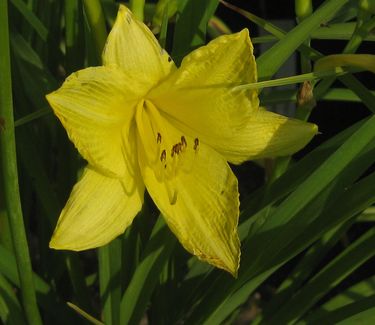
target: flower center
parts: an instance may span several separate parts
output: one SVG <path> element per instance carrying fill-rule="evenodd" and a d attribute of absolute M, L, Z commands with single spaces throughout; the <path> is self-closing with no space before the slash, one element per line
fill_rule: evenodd
<path fill-rule="evenodd" d="M 190 137 L 184 134 L 173 126 L 159 111 L 151 101 L 147 100 L 143 100 L 138 104 L 135 116 L 137 128 L 139 136 L 139 142 L 142 146 L 147 163 L 153 170 L 157 180 L 165 184 L 171 204 L 175 203 L 177 199 L 177 187 L 175 181 L 177 176 L 181 173 L 189 173 L 193 168 L 195 158 L 199 151 L 199 139 Z"/>

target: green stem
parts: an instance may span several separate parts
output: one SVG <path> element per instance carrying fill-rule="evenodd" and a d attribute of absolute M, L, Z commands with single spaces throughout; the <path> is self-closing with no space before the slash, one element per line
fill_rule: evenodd
<path fill-rule="evenodd" d="M 0 86 L 0 116 L 1 120 L 0 129 L 0 135 L 2 167 L 6 205 L 14 250 L 17 263 L 18 273 L 24 311 L 29 324 L 34 325 L 38 325 L 42 323 L 37 304 L 33 281 L 32 269 L 22 213 L 19 190 L 17 165 L 15 136 L 13 112 L 10 60 L 7 0 L 0 0 Z"/>
<path fill-rule="evenodd" d="M 102 247 L 98 250 L 99 264 L 99 273 L 100 293 L 102 304 L 103 319 L 107 325 L 120 325 L 120 315 L 121 287 L 121 253 L 122 239 L 118 237 L 107 245 Z"/>
<path fill-rule="evenodd" d="M 100 0 L 83 0 L 84 8 L 86 16 L 96 48 L 98 62 L 102 61 L 101 60 L 101 54 L 105 44 L 107 36 L 107 33 L 105 24 L 105 20 L 103 12 L 101 5 Z"/>
<path fill-rule="evenodd" d="M 144 12 L 145 0 L 130 0 L 129 3 L 130 8 L 134 15 L 141 21 L 145 20 L 144 19 Z"/>
<path fill-rule="evenodd" d="M 328 70 L 316 71 L 299 75 L 271 80 L 245 84 L 233 87 L 232 91 L 237 91 L 255 89 L 260 89 L 264 88 L 288 85 L 292 84 L 301 83 L 305 81 L 312 81 L 325 78 L 345 75 L 349 72 L 360 71 L 355 69 L 349 70 L 345 70 L 339 67 Z"/>
<path fill-rule="evenodd" d="M 295 11 L 298 24 L 307 18 L 311 15 L 313 11 L 312 2 L 311 0 L 295 0 Z M 301 65 L 301 69 L 302 73 L 306 73 L 311 72 L 311 63 L 310 59 L 306 56 L 302 54 L 301 55 L 300 61 Z M 306 46 L 310 46 L 310 37 L 306 39 L 304 43 Z"/>
<path fill-rule="evenodd" d="M 295 11 L 298 22 L 300 22 L 311 15 L 313 11 L 312 2 L 311 0 L 295 0 Z"/>

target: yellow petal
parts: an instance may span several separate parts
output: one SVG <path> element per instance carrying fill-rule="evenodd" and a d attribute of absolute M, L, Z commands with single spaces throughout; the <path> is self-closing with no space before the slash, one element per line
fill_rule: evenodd
<path fill-rule="evenodd" d="M 116 65 L 122 68 L 124 72 L 136 79 L 145 81 L 149 88 L 169 74 L 171 70 L 175 69 L 175 65 L 166 51 L 161 48 L 158 42 L 153 34 L 143 22 L 137 20 L 129 9 L 123 5 L 120 5 L 117 17 L 114 25 L 108 37 L 106 45 L 103 54 L 103 59 L 104 65 Z"/>
<path fill-rule="evenodd" d="M 171 229 L 185 248 L 200 259 L 229 272 L 236 276 L 239 264 L 240 247 L 237 230 L 239 211 L 238 185 L 237 180 L 225 160 L 211 148 L 195 139 L 184 135 L 180 131 L 175 129 L 160 115 L 158 120 L 153 120 L 156 114 L 151 107 L 147 102 L 142 115 L 137 116 L 137 125 L 144 123 L 144 126 L 160 124 L 164 131 L 159 138 L 160 152 L 160 159 L 154 160 L 152 154 L 152 140 L 156 147 L 155 135 L 146 134 L 139 137 L 139 158 L 142 175 L 147 189 Z M 141 126 L 138 130 L 142 130 Z"/>
<path fill-rule="evenodd" d="M 138 173 L 138 177 L 133 179 L 128 177 L 122 181 L 125 183 L 131 182 L 133 184 L 132 189 L 125 190 L 119 179 L 106 177 L 87 167 L 80 181 L 75 185 L 68 201 L 60 216 L 58 223 L 50 243 L 50 247 L 55 249 L 82 250 L 98 247 L 106 244 L 125 231 L 141 208 L 143 200 L 144 186 Z"/>
<path fill-rule="evenodd" d="M 260 109 L 254 116 L 248 119 L 245 126 L 234 138 L 220 139 L 216 144 L 217 149 L 229 162 L 238 164 L 246 160 L 289 155 L 295 153 L 306 145 L 318 131 L 318 127 L 314 124 L 305 122 L 287 117 Z"/>
<path fill-rule="evenodd" d="M 66 130 L 69 137 L 81 154 L 93 167 L 109 176 L 115 176 L 122 177 L 126 170 L 122 149 L 123 144 L 122 131 L 124 127 L 129 128 L 133 118 L 135 106 L 143 88 L 142 84 L 132 80 L 118 69 L 107 67 L 95 67 L 85 69 L 72 74 L 57 91 L 47 95 L 47 99 Z"/>
<path fill-rule="evenodd" d="M 207 45 L 195 50 L 184 59 L 180 68 L 169 76 L 165 81 L 151 91 L 147 96 L 157 107 L 170 115 L 184 132 L 191 134 L 198 134 L 203 140 L 207 137 L 231 137 L 235 135 L 238 129 L 241 129 L 247 117 L 258 109 L 259 102 L 256 90 L 232 91 L 233 87 L 238 85 L 256 82 L 257 78 L 256 66 L 252 47 L 247 28 L 239 33 L 221 36 L 212 41 Z"/>

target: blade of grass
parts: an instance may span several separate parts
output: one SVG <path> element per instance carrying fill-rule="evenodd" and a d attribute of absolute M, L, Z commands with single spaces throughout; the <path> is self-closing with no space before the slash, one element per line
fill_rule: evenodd
<path fill-rule="evenodd" d="M 340 254 L 310 281 L 294 296 L 276 313 L 274 313 L 272 319 L 266 320 L 264 324 L 281 324 L 293 323 L 299 319 L 307 310 L 330 290 L 344 279 L 351 273 L 370 258 L 375 255 L 375 251 L 367 248 L 375 246 L 375 228 L 373 228 L 358 239 Z"/>
<path fill-rule="evenodd" d="M 281 306 L 283 302 L 288 300 L 306 280 L 319 264 L 320 261 L 326 256 L 328 252 L 355 220 L 353 216 L 361 212 L 375 201 L 375 196 L 372 192 L 371 185 L 375 180 L 375 175 L 372 174 L 354 185 L 337 198 L 333 203 L 329 205 L 313 223 L 295 238 L 293 244 L 284 249 L 286 253 L 286 259 L 290 258 L 290 252 L 295 252 L 307 242 L 311 242 L 315 238 L 319 238 L 322 233 L 327 229 L 331 229 L 321 240 L 312 246 L 303 258 L 281 286 L 280 291 L 270 302 L 266 310 L 266 315 L 272 315 Z"/>
<path fill-rule="evenodd" d="M 122 240 L 118 238 L 107 245 L 99 249 L 99 277 L 101 301 L 103 302 L 103 317 L 106 324 L 111 325 L 120 325 L 120 311 L 121 289 L 121 250 Z"/>
<path fill-rule="evenodd" d="M 168 19 L 169 21 L 168 12 L 168 7 L 169 9 L 168 1 L 164 7 L 164 9 L 162 17 L 162 21 L 160 26 L 159 43 L 162 48 L 165 48 L 166 44 L 167 33 L 168 27 Z"/>
<path fill-rule="evenodd" d="M 9 44 L 8 17 L 8 9 L 6 0 L 0 0 L 0 56 L 2 59 L 0 62 L 0 76 L 1 80 L 0 95 L 0 115 L 3 122 L 1 130 L 2 135 L 0 138 L 4 185 L 6 204 L 14 249 L 16 257 L 18 270 L 21 286 L 21 291 L 23 306 L 27 319 L 30 324 L 36 325 L 41 324 L 41 320 L 36 300 L 32 274 L 32 269 L 27 241 L 23 219 L 19 191 L 14 126 L 10 63 Z"/>
<path fill-rule="evenodd" d="M 311 33 L 319 27 L 322 21 L 326 21 L 336 13 L 348 0 L 328 0 L 323 3 L 314 13 L 299 24 L 282 39 L 257 59 L 258 73 L 259 79 L 270 79 L 281 66 L 300 45 L 309 37 Z"/>
<path fill-rule="evenodd" d="M 11 0 L 11 2 L 19 11 L 25 19 L 37 33 L 42 40 L 46 42 L 48 37 L 48 31 L 47 29 L 36 15 L 28 8 L 26 3 L 24 1 L 20 0 Z"/>
<path fill-rule="evenodd" d="M 355 93 L 372 112 L 375 112 L 375 98 L 371 92 L 360 82 L 353 76 L 349 75 L 345 75 L 338 78 L 342 82 Z M 277 38 L 283 40 L 287 33 L 280 28 L 248 12 L 228 4 L 224 1 L 220 1 L 228 7 L 231 8 L 242 15 L 265 29 Z M 357 47 L 363 39 L 363 35 L 366 35 L 374 28 L 373 21 L 370 21 L 362 25 L 360 31 L 360 37 L 352 37 L 353 41 L 350 44 Z M 322 54 L 315 50 L 303 44 L 297 49 L 304 55 L 313 60 L 316 60 L 322 57 Z M 318 100 L 323 96 L 332 83 L 332 80 L 325 80 L 325 82 L 318 85 L 314 92 L 314 97 Z M 311 19 L 312 16 L 308 18 Z"/>
<path fill-rule="evenodd" d="M 261 105 L 266 106 L 283 102 L 295 102 L 296 100 L 297 90 L 275 90 L 268 94 L 263 93 L 261 99 Z M 325 93 L 320 99 L 322 101 L 333 101 L 354 102 L 361 102 L 361 100 L 351 89 L 337 88 L 329 88 Z M 371 91 L 371 95 L 375 96 L 375 91 Z"/>
<path fill-rule="evenodd" d="M 144 14 L 145 0 L 129 0 L 129 6 L 134 15 L 141 21 L 145 20 L 144 19 Z"/>
<path fill-rule="evenodd" d="M 319 318 L 316 323 L 323 324 L 338 324 L 342 325 L 363 324 L 371 324 L 375 322 L 375 295 L 359 300 L 348 305 L 333 311 L 324 317 Z M 303 320 L 296 324 L 306 324 Z M 312 324 L 310 321 L 308 324 Z"/>
<path fill-rule="evenodd" d="M 298 324 L 304 324 L 319 323 L 323 324 L 328 322 L 322 322 L 323 319 L 343 307 L 347 307 L 354 303 L 362 303 L 364 298 L 370 297 L 375 295 L 375 276 L 355 284 L 349 288 L 341 292 L 337 295 L 310 313 L 306 318 L 301 320 Z"/>
<path fill-rule="evenodd" d="M 286 223 L 305 206 L 327 186 L 336 178 L 339 174 L 366 146 L 374 140 L 375 136 L 375 116 L 373 116 L 363 124 L 361 128 L 354 133 L 342 146 L 299 186 L 298 190 L 280 205 L 273 215 L 265 222 L 261 228 L 264 232 L 268 229 L 274 228 Z M 269 260 L 280 252 L 280 247 L 275 247 L 271 244 L 279 242 L 280 238 L 277 234 L 268 245 L 262 247 L 262 251 L 270 249 L 271 255 L 269 256 L 258 257 L 259 261 L 256 260 L 252 264 L 256 268 L 257 263 L 262 263 L 260 261 L 265 259 Z M 287 241 L 283 240 L 285 244 Z"/>
<path fill-rule="evenodd" d="M 0 320 L 5 324 L 10 325 L 27 324 L 23 314 L 21 307 L 17 298 L 15 294 L 14 289 L 8 282 L 0 273 Z"/>
<path fill-rule="evenodd" d="M 77 313 L 87 320 L 89 322 L 92 324 L 97 325 L 105 325 L 105 324 L 96 319 L 86 312 L 77 306 L 72 303 L 68 302 L 67 301 L 67 305 L 71 308 Z"/>
<path fill-rule="evenodd" d="M 347 73 L 347 71 L 342 69 L 343 68 L 337 68 L 328 70 L 320 71 L 316 71 L 299 75 L 271 80 L 263 81 L 247 84 L 240 85 L 233 88 L 233 91 L 247 90 L 254 89 L 260 89 L 269 87 L 273 87 L 293 84 L 300 83 L 306 81 L 311 81 L 319 79 L 326 78 L 334 76 L 339 76 L 343 75 Z"/>
<path fill-rule="evenodd" d="M 64 3 L 65 33 L 66 51 L 66 67 L 67 74 L 82 68 L 84 61 L 83 34 L 83 18 L 82 7 L 79 1 L 73 0 L 66 0 Z"/>
<path fill-rule="evenodd" d="M 311 34 L 311 39 L 328 40 L 349 40 L 352 36 L 355 29 L 355 23 L 349 22 L 350 23 L 345 23 L 331 24 L 328 26 L 321 27 Z M 272 35 L 264 35 L 266 36 L 253 37 L 252 40 L 253 44 L 259 44 L 278 41 L 280 39 Z M 371 42 L 375 41 L 375 35 L 369 34 L 364 36 L 363 40 Z"/>
<path fill-rule="evenodd" d="M 34 273 L 33 275 L 37 297 L 38 301 L 45 312 L 47 316 L 47 314 L 58 324 L 64 325 L 65 324 L 73 321 L 72 314 L 68 312 L 67 308 L 61 305 L 61 302 L 55 293 L 53 292 L 48 283 L 43 280 L 38 274 Z M 0 274 L 2 274 L 10 281 L 13 286 L 18 287 L 20 286 L 20 283 L 17 272 L 17 266 L 16 261 L 12 253 L 5 248 L 0 244 L 0 256 L 2 257 L 0 260 Z"/>
<path fill-rule="evenodd" d="M 101 55 L 107 38 L 107 34 L 104 15 L 100 1 L 101 0 L 83 0 L 84 10 L 90 29 L 90 33 L 93 39 L 96 48 L 96 52 L 97 62 L 101 62 Z"/>
<path fill-rule="evenodd" d="M 206 34 L 208 22 L 214 13 L 218 5 L 219 0 L 208 0 L 204 1 L 198 0 L 181 0 L 178 4 L 178 8 L 177 19 L 174 34 L 172 56 L 177 64 L 181 62 L 183 57 L 189 52 L 205 43 Z"/>
<path fill-rule="evenodd" d="M 153 229 L 151 237 L 145 249 L 140 262 L 137 267 L 128 287 L 125 292 L 121 300 L 120 313 L 121 313 L 120 324 L 139 324 L 147 306 L 150 297 L 158 281 L 158 277 L 169 257 L 176 243 L 175 237 L 171 234 L 169 229 L 160 215 Z"/>

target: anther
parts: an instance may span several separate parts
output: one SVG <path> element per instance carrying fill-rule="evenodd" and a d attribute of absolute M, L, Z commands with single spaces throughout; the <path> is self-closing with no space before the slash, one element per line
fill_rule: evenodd
<path fill-rule="evenodd" d="M 157 143 L 160 144 L 162 140 L 162 137 L 160 133 L 157 133 Z"/>
<path fill-rule="evenodd" d="M 194 145 L 193 149 L 196 150 L 198 149 L 199 145 L 199 140 L 200 139 L 196 138 L 194 140 Z"/>
<path fill-rule="evenodd" d="M 163 150 L 160 157 L 161 162 L 165 161 L 166 159 L 166 150 Z"/>
<path fill-rule="evenodd" d="M 168 62 L 171 62 L 172 60 L 172 59 L 169 55 L 168 57 Z"/>
<path fill-rule="evenodd" d="M 185 149 L 187 147 L 187 143 L 185 137 L 183 136 L 181 136 L 181 144 L 183 149 Z"/>
<path fill-rule="evenodd" d="M 182 150 L 180 148 L 181 144 L 179 143 L 175 144 L 172 148 L 171 153 L 171 157 L 175 156 L 173 155 L 176 154 L 180 154 L 178 153 Z"/>

